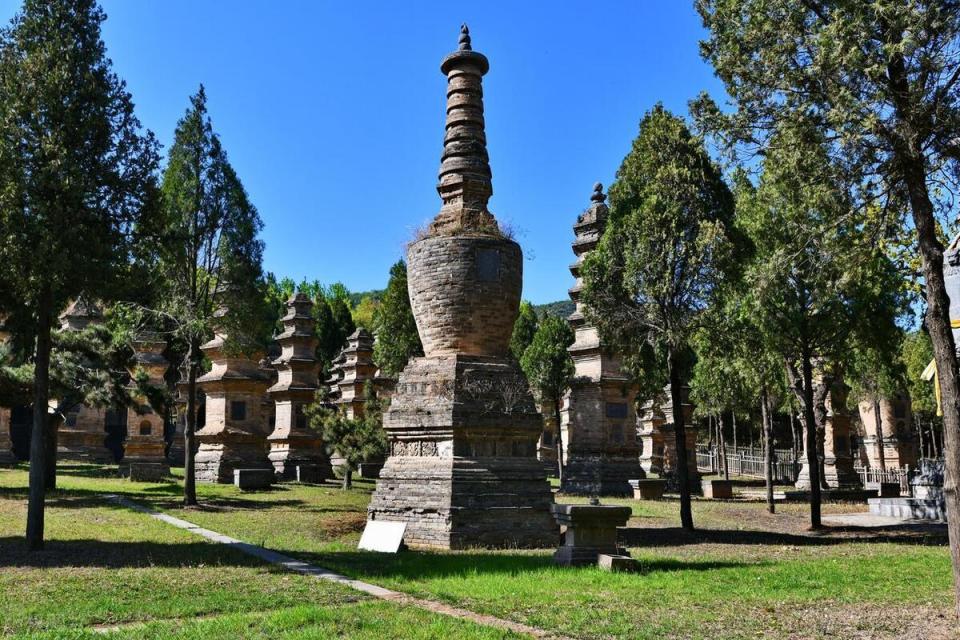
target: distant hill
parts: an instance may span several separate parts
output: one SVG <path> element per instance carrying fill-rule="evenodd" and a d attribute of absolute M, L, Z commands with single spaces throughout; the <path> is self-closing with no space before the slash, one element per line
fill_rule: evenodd
<path fill-rule="evenodd" d="M 539 317 L 553 316 L 565 318 L 574 312 L 575 308 L 575 303 L 571 300 L 567 299 L 554 302 L 533 306 Z"/>

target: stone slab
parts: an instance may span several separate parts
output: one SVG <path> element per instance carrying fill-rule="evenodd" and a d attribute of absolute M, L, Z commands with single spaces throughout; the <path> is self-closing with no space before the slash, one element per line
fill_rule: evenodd
<path fill-rule="evenodd" d="M 378 479 L 384 464 L 383 462 L 365 462 L 358 465 L 358 476 L 365 479 Z"/>
<path fill-rule="evenodd" d="M 297 482 L 315 484 L 321 483 L 324 479 L 323 471 L 320 465 L 305 464 L 295 465 L 295 478 Z"/>
<path fill-rule="evenodd" d="M 273 469 L 252 468 L 254 469 L 234 469 L 234 483 L 240 490 L 253 490 L 267 488 L 273 484 L 275 477 Z"/>
<path fill-rule="evenodd" d="M 717 499 L 732 499 L 733 495 L 732 482 L 725 480 L 702 480 L 701 484 L 704 498 Z"/>
<path fill-rule="evenodd" d="M 358 549 L 385 553 L 396 553 L 401 549 L 406 528 L 406 522 L 397 522 L 368 520 L 358 545 Z"/>
<path fill-rule="evenodd" d="M 636 572 L 639 568 L 639 563 L 628 555 L 612 554 L 602 554 L 598 554 L 597 564 L 600 569 L 613 572 Z"/>

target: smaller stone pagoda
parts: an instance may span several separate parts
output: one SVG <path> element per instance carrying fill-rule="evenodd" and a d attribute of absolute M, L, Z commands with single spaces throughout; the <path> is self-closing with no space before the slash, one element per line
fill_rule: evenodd
<path fill-rule="evenodd" d="M 116 462 L 114 454 L 106 445 L 107 435 L 106 429 L 108 418 L 117 427 L 122 429 L 122 419 L 126 414 L 126 410 L 121 408 L 120 413 L 100 408 L 78 405 L 68 410 L 63 424 L 59 427 L 57 436 L 58 458 L 62 460 L 71 460 L 107 464 Z M 104 323 L 103 314 L 98 305 L 81 295 L 60 315 L 61 331 L 81 331 L 89 326 Z"/>
<path fill-rule="evenodd" d="M 129 407 L 127 414 L 128 436 L 125 444 L 124 465 L 132 463 L 155 463 L 163 466 L 162 473 L 169 473 L 169 465 L 165 456 L 164 417 L 156 412 L 146 397 L 136 396 L 136 407 Z M 145 333 L 137 337 L 134 347 L 135 351 L 134 355 L 135 367 L 130 374 L 135 376 L 138 369 L 145 372 L 150 385 L 161 387 L 165 386 L 165 375 L 170 364 L 163 355 L 167 343 L 155 334 Z"/>
<path fill-rule="evenodd" d="M 377 366 L 373 362 L 373 336 L 362 327 L 347 336 L 347 344 L 341 353 L 342 359 L 338 364 L 340 374 L 336 382 L 338 391 L 335 403 L 349 419 L 363 417 L 364 391 L 368 380 L 372 382 L 377 378 Z"/>
<path fill-rule="evenodd" d="M 659 475 L 674 483 L 677 466 L 677 452 L 673 412 L 669 385 L 658 397 L 643 404 L 639 424 L 639 435 L 642 450 L 640 458 L 641 465 L 645 472 Z M 684 386 L 682 403 L 687 455 L 687 471 L 691 492 L 696 493 L 700 491 L 700 476 L 696 461 L 696 448 L 697 430 L 693 418 L 693 406 L 689 401 L 689 387 Z"/>
<path fill-rule="evenodd" d="M 212 369 L 196 381 L 205 394 L 205 426 L 196 433 L 199 446 L 195 459 L 196 479 L 200 482 L 232 483 L 234 468 L 255 468 L 274 469 L 268 457 L 266 437 L 269 429 L 264 411 L 263 401 L 271 381 L 269 374 L 259 367 L 259 353 L 254 357 L 229 353 L 226 349 L 227 335 L 222 331 L 215 331 L 215 337 L 200 348 L 212 362 Z"/>
<path fill-rule="evenodd" d="M 575 342 L 568 348 L 575 365 L 574 379 L 564 397 L 561 415 L 561 434 L 565 459 L 563 472 L 562 489 L 565 493 L 592 495 L 633 495 L 628 480 L 645 477 L 639 462 L 640 451 L 636 430 L 637 417 L 635 408 L 637 388 L 621 367 L 620 358 L 603 345 L 596 327 L 587 324 L 580 296 L 582 281 L 580 270 L 585 258 L 597 245 L 606 225 L 608 211 L 601 183 L 596 183 L 591 199 L 592 203 L 578 218 L 574 228 L 573 251 L 578 260 L 569 268 L 577 281 L 569 293 L 577 308 L 568 320 L 576 335 Z"/>
<path fill-rule="evenodd" d="M 879 400 L 880 420 L 879 430 L 875 413 L 876 409 L 875 403 L 869 400 L 861 401 L 858 406 L 860 420 L 864 432 L 862 442 L 862 456 L 871 468 L 900 468 L 906 466 L 915 467 L 919 460 L 916 433 L 913 427 L 913 419 L 910 396 L 902 392 Z"/>
<path fill-rule="evenodd" d="M 277 338 L 282 351 L 273 363 L 277 370 L 277 382 L 267 390 L 275 404 L 275 426 L 268 439 L 270 449 L 269 458 L 278 477 L 285 479 L 296 478 L 296 466 L 307 465 L 315 469 L 314 482 L 331 476 L 330 462 L 320 435 L 309 427 L 304 408 L 314 401 L 318 383 L 319 362 L 315 356 L 318 341 L 315 331 L 316 322 L 311 311 L 313 303 L 305 293 L 298 293 L 287 300 L 287 312 L 282 319 L 284 330 Z"/>

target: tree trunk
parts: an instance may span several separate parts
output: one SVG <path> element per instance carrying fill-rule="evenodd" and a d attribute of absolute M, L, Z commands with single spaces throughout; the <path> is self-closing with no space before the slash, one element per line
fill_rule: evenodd
<path fill-rule="evenodd" d="M 342 486 L 342 490 L 348 490 L 352 488 L 352 469 L 348 465 L 344 465 L 344 472 Z"/>
<path fill-rule="evenodd" d="M 688 465 L 686 444 L 685 423 L 682 402 L 682 385 L 679 354 L 675 350 L 671 349 L 668 362 L 676 451 L 676 467 L 675 471 L 680 494 L 680 507 L 681 525 L 686 530 L 694 530 L 694 525 L 692 516 L 691 501 L 690 480 L 688 474 Z"/>
<path fill-rule="evenodd" d="M 885 446 L 884 442 L 882 418 L 880 411 L 880 403 L 878 399 L 874 397 L 873 405 L 875 416 L 876 434 L 878 446 L 878 460 L 881 471 L 886 471 L 885 454 Z"/>
<path fill-rule="evenodd" d="M 773 424 L 769 409 L 769 398 L 766 389 L 763 389 L 761 399 L 761 413 L 763 432 L 763 439 L 765 470 L 766 495 L 768 510 L 770 514 L 775 513 L 775 509 L 773 483 Z"/>
<path fill-rule="evenodd" d="M 802 356 L 802 386 L 805 429 L 805 446 L 810 478 L 810 513 L 811 529 L 822 529 L 821 514 L 821 499 L 820 470 L 817 437 L 817 424 L 814 413 L 813 373 L 810 353 L 805 352 Z"/>
<path fill-rule="evenodd" d="M 790 421 L 791 434 L 793 442 L 793 449 L 795 473 L 799 473 L 800 463 L 801 444 L 802 434 L 802 430 L 798 428 L 797 421 L 793 411 L 791 409 L 789 413 Z"/>
<path fill-rule="evenodd" d="M 736 417 L 735 410 L 731 410 L 732 430 L 732 437 L 734 452 L 736 456 L 739 452 L 738 450 L 737 425 L 737 421 Z"/>
<path fill-rule="evenodd" d="M 557 398 L 554 402 L 554 409 L 556 425 L 556 439 L 555 437 L 557 455 L 558 471 L 558 478 L 562 487 L 563 475 L 563 458 L 564 452 L 561 434 L 561 400 Z"/>
<path fill-rule="evenodd" d="M 37 312 L 38 320 L 34 366 L 33 421 L 30 446 L 29 491 L 26 536 L 27 548 L 32 551 L 42 550 L 44 545 L 44 519 L 46 471 L 46 447 L 45 447 L 49 393 L 49 372 L 51 345 L 52 297 L 49 288 L 45 286 L 39 298 Z"/>
<path fill-rule="evenodd" d="M 184 506 L 197 506 L 196 490 L 195 451 L 195 442 L 197 407 L 197 384 L 199 339 L 191 338 L 187 356 L 188 381 L 187 390 L 187 417 L 184 432 L 184 495 L 183 502 Z"/>

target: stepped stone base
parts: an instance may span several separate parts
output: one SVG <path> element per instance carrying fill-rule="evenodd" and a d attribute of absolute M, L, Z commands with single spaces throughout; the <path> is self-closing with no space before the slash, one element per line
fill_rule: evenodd
<path fill-rule="evenodd" d="M 234 470 L 239 469 L 274 469 L 265 454 L 262 440 L 251 442 L 218 442 L 208 443 L 202 442 L 195 457 L 196 482 L 230 484 L 234 483 Z"/>
<path fill-rule="evenodd" d="M 947 521 L 946 507 L 944 503 L 937 500 L 913 498 L 874 498 L 868 500 L 870 514 L 899 518 L 905 520 L 925 520 L 943 522 Z"/>
<path fill-rule="evenodd" d="M 272 442 L 268 458 L 279 480 L 298 480 L 297 473 L 297 468 L 301 466 L 313 468 L 310 472 L 311 476 L 317 478 L 309 482 L 319 482 L 326 478 L 334 477 L 329 458 L 322 449 L 307 449 L 299 450 L 295 447 L 289 446 L 284 443 Z"/>
<path fill-rule="evenodd" d="M 564 473 L 561 491 L 568 494 L 594 496 L 632 496 L 633 490 L 630 484 L 630 479 L 644 478 L 645 474 L 640 466 L 637 458 L 625 458 L 597 455 L 593 456 L 581 455 L 571 455 L 564 466 Z"/>
<path fill-rule="evenodd" d="M 401 375 L 384 423 L 390 439 L 390 454 L 382 470 L 368 510 L 370 520 L 407 522 L 404 541 L 409 547 L 449 549 L 522 547 L 535 548 L 555 547 L 559 531 L 549 511 L 553 498 L 542 463 L 536 459 L 537 441 L 542 430 L 541 419 L 515 362 L 499 358 L 452 355 L 412 359 Z"/>

